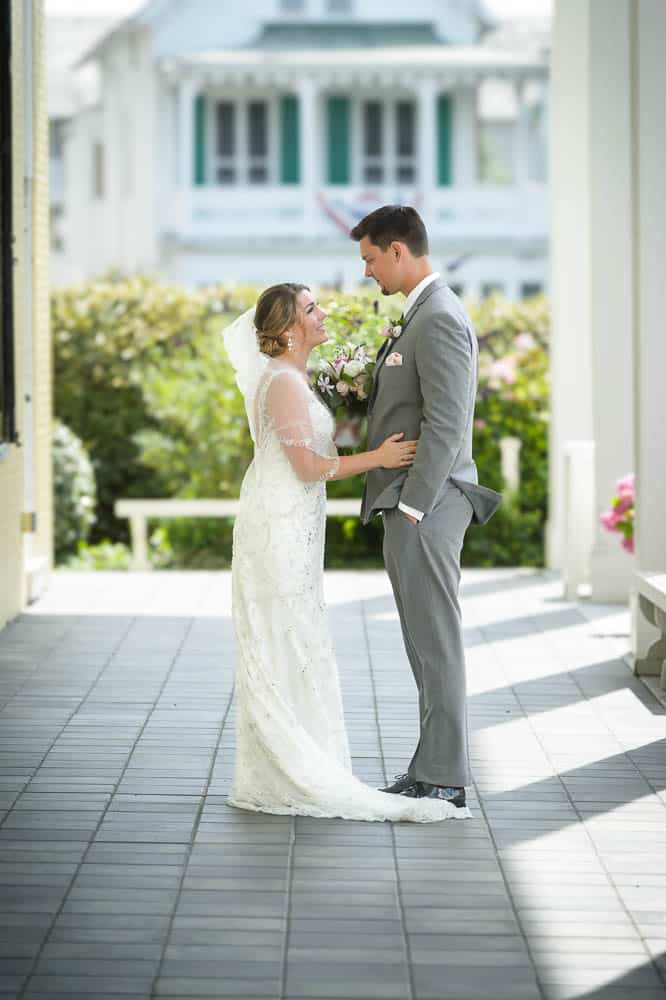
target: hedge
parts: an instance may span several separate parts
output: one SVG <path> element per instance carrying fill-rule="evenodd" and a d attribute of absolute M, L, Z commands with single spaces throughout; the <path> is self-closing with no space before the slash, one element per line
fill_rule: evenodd
<path fill-rule="evenodd" d="M 56 415 L 78 435 L 91 457 L 97 483 L 97 515 L 90 541 L 128 542 L 127 524 L 113 516 L 113 502 L 119 497 L 236 497 L 253 451 L 243 407 L 223 345 L 221 330 L 258 297 L 259 288 L 222 285 L 192 291 L 143 277 L 124 280 L 110 278 L 54 291 L 52 298 Z M 472 566 L 542 565 L 547 496 L 548 360 L 548 308 L 543 296 L 517 304 L 495 297 L 470 307 L 480 346 L 480 380 L 476 411 L 474 451 L 481 482 L 502 490 L 499 443 L 501 436 L 517 436 L 521 441 L 521 488 L 518 498 L 506 501 L 487 525 L 468 530 L 462 564 Z M 227 567 L 231 560 L 231 523 L 218 520 L 162 520 L 159 564 L 177 567 Z M 395 319 L 401 310 L 398 301 L 377 300 L 365 288 L 356 295 L 321 292 L 318 297 L 329 311 L 327 352 L 348 339 L 377 350 L 388 314 Z M 381 525 L 379 517 L 366 527 L 354 518 L 328 520 L 326 557 L 328 566 L 381 565 Z M 360 496 L 362 476 L 328 484 L 329 496 Z"/>

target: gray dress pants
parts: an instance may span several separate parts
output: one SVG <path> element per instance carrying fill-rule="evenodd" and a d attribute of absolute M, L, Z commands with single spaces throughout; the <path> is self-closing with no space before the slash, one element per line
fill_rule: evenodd
<path fill-rule="evenodd" d="M 398 610 L 406 649 L 418 691 L 420 723 L 420 738 L 407 772 L 415 780 L 432 784 L 462 787 L 471 783 L 468 754 L 465 663 L 458 592 L 460 576 L 460 555 L 465 533 L 473 514 L 471 503 L 454 483 L 448 480 L 434 508 L 417 524 L 413 524 L 397 507 L 384 510 L 384 559 Z"/>

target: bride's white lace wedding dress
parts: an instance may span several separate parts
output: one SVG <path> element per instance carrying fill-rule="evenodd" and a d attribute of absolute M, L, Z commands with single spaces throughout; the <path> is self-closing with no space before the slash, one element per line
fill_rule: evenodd
<path fill-rule="evenodd" d="M 227 801 L 232 806 L 261 812 L 380 821 L 384 820 L 426 822 L 470 816 L 469 810 L 440 800 L 414 799 L 382 792 L 364 784 L 353 776 L 338 676 L 323 596 L 326 479 L 335 474 L 339 461 L 333 440 L 334 420 L 300 371 L 287 362 L 252 355 L 251 377 L 248 373 L 248 348 L 239 335 L 253 336 L 246 320 L 225 340 L 244 398 L 256 451 L 241 486 L 240 507 L 233 531 L 232 606 L 237 649 L 235 684 L 237 738 L 232 788 Z"/>

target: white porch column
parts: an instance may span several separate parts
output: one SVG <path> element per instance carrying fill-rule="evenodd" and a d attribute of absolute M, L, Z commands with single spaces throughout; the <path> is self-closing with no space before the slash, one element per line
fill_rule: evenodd
<path fill-rule="evenodd" d="M 188 77 L 183 77 L 178 84 L 178 98 L 179 166 L 178 177 L 180 197 L 180 214 L 181 226 L 185 231 L 189 228 L 191 221 L 191 192 L 193 184 L 193 147 L 194 121 L 193 104 L 195 93 L 194 82 Z"/>
<path fill-rule="evenodd" d="M 591 559 L 592 599 L 599 601 L 626 601 L 634 562 L 622 548 L 617 535 L 610 535 L 598 522 L 598 516 L 608 505 L 617 479 L 633 469 L 633 390 L 632 367 L 633 284 L 632 226 L 629 25 L 630 0 L 616 0 L 611 21 L 604 0 L 559 0 L 556 10 L 554 42 L 552 175 L 553 187 L 553 331 L 552 335 L 551 520 L 549 527 L 549 564 L 561 567 L 565 538 L 562 456 L 567 440 L 586 439 L 595 441 L 594 509 L 598 524 Z"/>
<path fill-rule="evenodd" d="M 418 80 L 418 141 L 420 145 L 419 152 L 419 177 L 418 182 L 423 198 L 421 210 L 427 225 L 431 218 L 431 213 L 433 209 L 433 196 L 437 187 L 437 141 L 438 129 L 436 101 L 437 97 L 437 84 L 433 78 L 428 77 Z"/>
<path fill-rule="evenodd" d="M 664 331 L 666 312 L 666 184 L 663 165 L 666 160 L 666 134 L 654 124 L 663 119 L 664 95 L 666 91 L 666 66 L 662 43 L 666 35 L 666 6 L 662 0 L 642 0 L 636 7 L 636 23 L 631 26 L 634 43 L 634 73 L 635 89 L 633 111 L 637 120 L 633 140 L 636 207 L 635 229 L 636 249 L 636 375 L 635 430 L 637 514 L 637 568 L 643 571 L 666 571 L 666 335 Z"/>
<path fill-rule="evenodd" d="M 477 182 L 477 91 L 475 86 L 461 86 L 454 91 L 453 132 L 453 182 L 456 187 L 473 187 Z"/>
<path fill-rule="evenodd" d="M 529 144 L 528 109 L 525 103 L 525 91 L 527 81 L 523 78 L 519 78 L 514 83 L 517 109 L 514 137 L 514 184 L 519 187 L 524 187 L 529 181 Z"/>
<path fill-rule="evenodd" d="M 557 0 L 553 21 L 553 45 L 551 67 L 551 109 L 552 137 L 550 145 L 551 207 L 551 285 L 552 323 L 550 359 L 551 371 L 551 418 L 549 440 L 549 516 L 546 533 L 546 558 L 549 568 L 562 569 L 565 549 L 565 449 L 568 441 L 592 439 L 591 365 L 590 334 L 589 174 L 588 107 L 587 93 L 589 69 L 589 6 L 585 0 Z"/>
<path fill-rule="evenodd" d="M 633 266 L 631 153 L 633 143 L 630 101 L 631 87 L 629 34 L 631 0 L 615 0 L 612 19 L 608 17 L 608 6 L 605 0 L 590 0 L 590 109 L 589 130 L 590 152 L 590 307 L 593 379 L 592 394 L 595 453 L 596 516 L 606 509 L 618 478 L 633 470 L 633 378 L 632 374 Z M 598 522 L 591 563 L 592 598 L 597 601 L 627 601 L 633 570 L 633 559 L 621 546 L 617 535 L 608 533 Z"/>
<path fill-rule="evenodd" d="M 317 113 L 318 92 L 314 81 L 308 77 L 303 77 L 298 83 L 299 113 L 300 178 L 303 201 L 303 235 L 306 240 L 314 238 L 317 225 L 318 209 L 317 194 L 320 183 L 320 152 L 319 145 L 323 131 L 318 120 Z"/>

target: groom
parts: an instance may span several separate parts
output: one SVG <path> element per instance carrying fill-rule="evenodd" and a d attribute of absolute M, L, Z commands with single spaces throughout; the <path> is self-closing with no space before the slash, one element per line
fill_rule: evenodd
<path fill-rule="evenodd" d="M 418 690 L 421 738 L 406 773 L 382 791 L 406 796 L 444 799 L 459 807 L 466 804 L 465 785 L 471 784 L 468 755 L 465 666 L 458 592 L 461 548 L 469 522 L 483 523 L 491 517 L 502 499 L 499 493 L 479 485 L 472 449 L 473 418 L 478 374 L 478 347 L 472 324 L 460 300 L 429 264 L 427 231 L 417 211 L 407 206 L 384 206 L 366 216 L 351 231 L 351 237 L 359 243 L 366 276 L 375 279 L 384 296 L 402 292 L 406 297 L 403 315 L 378 353 L 374 382 L 368 408 L 368 449 L 377 448 L 389 433 L 404 432 L 405 440 L 419 438 L 415 458 L 409 470 L 374 469 L 367 474 L 361 513 L 364 524 L 381 510 L 384 520 L 384 558 L 398 609 L 406 649 Z"/>

